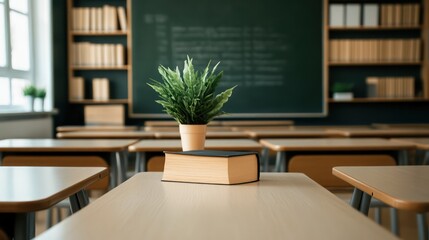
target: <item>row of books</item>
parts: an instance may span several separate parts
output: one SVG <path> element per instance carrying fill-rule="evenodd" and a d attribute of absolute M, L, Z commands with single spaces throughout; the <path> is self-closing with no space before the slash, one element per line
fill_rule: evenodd
<path fill-rule="evenodd" d="M 72 47 L 72 64 L 75 66 L 125 66 L 125 49 L 124 45 L 120 44 L 97 44 L 86 42 L 81 42 L 77 43 L 74 43 Z"/>
<path fill-rule="evenodd" d="M 416 3 L 414 4 L 381 4 L 381 9 L 380 26 L 418 26 L 420 17 L 420 5 Z"/>
<path fill-rule="evenodd" d="M 414 97 L 414 83 L 415 81 L 413 77 L 369 77 L 366 79 L 367 89 L 367 96 L 370 97 L 396 98 L 408 98 Z"/>
<path fill-rule="evenodd" d="M 345 39 L 337 40 L 330 40 L 329 53 L 329 58 L 330 62 L 384 62 L 417 62 L 421 60 L 421 43 L 420 39 L 379 39 L 375 40 L 371 39 L 361 39 L 355 40 Z"/>
<path fill-rule="evenodd" d="M 105 5 L 101 7 L 76 7 L 72 9 L 72 30 L 76 31 L 95 32 L 113 32 L 118 30 L 127 31 L 127 21 L 126 17 L 125 8 L 121 6 L 117 7 L 108 5 Z"/>
<path fill-rule="evenodd" d="M 416 3 L 412 4 L 386 4 L 364 3 L 366 4 L 351 3 L 345 4 L 335 3 L 329 5 L 329 25 L 335 27 L 355 27 L 364 26 L 368 27 L 383 26 L 418 26 L 420 17 L 420 5 Z"/>
<path fill-rule="evenodd" d="M 109 91 L 110 93 L 109 86 L 109 80 L 106 78 L 96 78 L 92 79 L 92 99 L 99 101 L 105 101 L 109 100 L 110 96 Z M 72 78 L 70 82 L 70 89 L 69 94 L 70 92 L 70 98 L 74 100 L 84 100 L 85 98 L 85 81 L 83 77 L 82 77 L 77 76 Z"/>

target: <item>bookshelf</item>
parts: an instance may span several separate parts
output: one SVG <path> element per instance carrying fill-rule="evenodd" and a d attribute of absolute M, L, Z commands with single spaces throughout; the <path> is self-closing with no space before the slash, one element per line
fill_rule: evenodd
<path fill-rule="evenodd" d="M 429 64 L 428 60 L 429 54 L 427 47 L 429 39 L 429 0 L 395 1 L 391 2 L 379 1 L 351 0 L 324 0 L 325 20 L 325 50 L 324 54 L 325 64 L 325 71 L 328 81 L 328 90 L 335 83 L 351 83 L 355 86 L 353 92 L 355 96 L 352 100 L 340 101 L 329 98 L 328 103 L 375 103 L 422 102 L 429 101 Z M 369 92 L 368 78 L 377 78 L 376 90 Z M 403 79 L 413 77 L 412 83 Z M 413 89 L 411 94 L 409 88 Z M 329 92 L 329 97 L 333 93 Z"/>
<path fill-rule="evenodd" d="M 68 71 L 68 98 L 70 103 L 75 104 L 128 104 L 130 100 L 129 95 L 129 83 L 132 79 L 132 62 L 131 19 L 131 0 L 111 0 L 107 1 L 85 0 L 67 0 L 67 31 Z M 96 79 L 104 79 L 106 84 L 102 85 L 96 84 Z"/>

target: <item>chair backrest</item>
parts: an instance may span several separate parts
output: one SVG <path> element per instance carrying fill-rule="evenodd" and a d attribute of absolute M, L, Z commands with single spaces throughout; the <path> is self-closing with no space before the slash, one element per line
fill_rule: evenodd
<path fill-rule="evenodd" d="M 153 156 L 148 160 L 147 167 L 147 171 L 156 172 L 162 172 L 164 169 L 165 157 L 163 156 Z"/>
<path fill-rule="evenodd" d="M 338 166 L 387 166 L 396 165 L 396 162 L 394 158 L 388 155 L 296 155 L 290 159 L 288 167 L 289 172 L 302 172 L 321 185 L 326 188 L 332 189 L 343 188 L 352 188 L 349 184 L 332 175 L 332 168 Z"/>
<path fill-rule="evenodd" d="M 3 166 L 47 166 L 70 167 L 109 167 L 105 160 L 98 156 L 7 156 L 3 158 Z M 94 183 L 90 185 L 85 189 L 90 190 L 96 190 L 94 189 L 102 190 L 106 190 L 109 186 L 109 176 L 107 176 Z"/>
<path fill-rule="evenodd" d="M 123 105 L 86 105 L 84 108 L 84 119 L 85 125 L 124 125 L 125 119 L 125 110 Z"/>

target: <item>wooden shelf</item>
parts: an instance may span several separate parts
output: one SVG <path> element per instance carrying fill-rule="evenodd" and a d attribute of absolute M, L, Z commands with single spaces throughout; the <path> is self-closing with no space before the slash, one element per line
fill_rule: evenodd
<path fill-rule="evenodd" d="M 331 66 L 405 66 L 409 65 L 410 66 L 416 65 L 420 65 L 423 63 L 420 61 L 416 61 L 418 62 L 329 62 L 328 65 Z"/>
<path fill-rule="evenodd" d="M 111 99 L 104 101 L 95 100 L 91 99 L 77 100 L 72 99 L 71 98 L 70 103 L 77 104 L 113 104 L 128 103 L 128 99 Z"/>
<path fill-rule="evenodd" d="M 74 71 L 81 70 L 129 70 L 129 66 L 72 66 L 72 70 L 76 70 Z"/>
<path fill-rule="evenodd" d="M 335 100 L 331 98 L 329 99 L 329 103 L 366 103 L 385 102 L 429 102 L 429 99 L 423 98 L 355 98 L 351 100 Z"/>
<path fill-rule="evenodd" d="M 74 36 L 126 36 L 128 35 L 128 31 L 123 31 L 105 32 L 97 32 L 79 31 L 73 31 L 70 33 Z"/>
<path fill-rule="evenodd" d="M 331 31 L 381 31 L 404 30 L 420 30 L 423 28 L 420 26 L 378 26 L 372 27 L 364 26 L 361 26 L 357 27 L 329 27 L 328 29 Z"/>

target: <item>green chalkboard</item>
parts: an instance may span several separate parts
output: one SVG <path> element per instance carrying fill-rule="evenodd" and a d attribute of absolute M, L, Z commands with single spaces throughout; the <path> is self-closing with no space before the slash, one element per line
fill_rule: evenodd
<path fill-rule="evenodd" d="M 132 22 L 133 70 L 131 115 L 139 117 L 160 117 L 163 112 L 161 106 L 155 103 L 157 97 L 154 91 L 146 85 L 152 79 L 161 80 L 157 70 L 159 64 L 172 68 L 183 68 L 183 62 L 188 54 L 193 59 L 196 66 L 202 68 L 211 60 L 213 64 L 220 62 L 219 68 L 225 72 L 219 88 L 219 92 L 231 86 L 238 85 L 224 110 L 232 116 L 249 117 L 325 116 L 325 96 L 323 74 L 323 1 L 305 0 L 296 1 L 274 0 L 218 0 L 214 1 L 200 0 L 182 0 L 178 1 L 164 0 L 151 1 L 145 0 L 134 0 L 132 4 Z"/>

